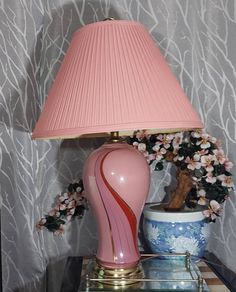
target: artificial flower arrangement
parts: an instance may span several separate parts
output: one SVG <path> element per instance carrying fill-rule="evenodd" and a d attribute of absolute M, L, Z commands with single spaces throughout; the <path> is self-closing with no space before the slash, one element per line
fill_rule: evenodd
<path fill-rule="evenodd" d="M 147 135 L 145 131 L 137 131 L 134 135 L 128 139 L 128 143 L 137 148 L 146 158 L 150 165 L 155 163 L 154 170 L 162 170 L 165 161 L 173 163 L 176 167 L 177 188 L 172 192 L 172 197 L 166 209 L 169 211 L 175 211 L 180 210 L 186 206 L 189 208 L 194 209 L 201 206 L 207 222 L 214 222 L 217 217 L 221 215 L 223 202 L 229 197 L 229 193 L 233 187 L 232 174 L 229 172 L 233 165 L 225 155 L 218 140 L 201 130 L 197 131 L 181 132 L 173 134 L 169 134 Z"/>
<path fill-rule="evenodd" d="M 48 214 L 39 221 L 36 226 L 40 230 L 46 227 L 50 231 L 57 235 L 64 234 L 66 224 L 70 222 L 73 218 L 77 217 L 80 219 L 84 216 L 84 212 L 87 208 L 87 201 L 83 195 L 84 189 L 82 179 L 77 182 L 69 184 L 66 192 L 58 195 L 55 206 L 52 210 L 48 212 Z"/>
<path fill-rule="evenodd" d="M 182 209 L 185 205 L 189 208 L 194 209 L 201 205 L 207 222 L 213 222 L 221 214 L 224 201 L 229 197 L 229 193 L 233 187 L 232 174 L 229 172 L 233 165 L 225 155 L 218 140 L 202 131 L 196 131 L 182 132 L 171 134 L 148 135 L 145 131 L 136 131 L 133 136 L 128 138 L 127 142 L 139 150 L 146 158 L 149 165 L 154 164 L 154 169 L 159 171 L 163 169 L 165 161 L 173 163 L 177 167 L 176 176 L 178 182 L 176 188 L 172 193 L 172 198 L 166 209 L 174 211 Z M 82 180 L 69 185 L 67 192 L 58 196 L 56 205 L 48 214 L 37 223 L 37 228 L 40 229 L 46 228 L 56 234 L 63 234 L 66 224 L 76 217 L 82 218 L 87 205 L 87 201 L 83 194 L 84 190 Z"/>

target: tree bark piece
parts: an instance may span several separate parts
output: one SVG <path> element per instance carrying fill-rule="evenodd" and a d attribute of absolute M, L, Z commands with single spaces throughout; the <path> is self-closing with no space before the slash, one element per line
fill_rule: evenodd
<path fill-rule="evenodd" d="M 189 192 L 193 186 L 192 179 L 192 178 L 188 170 L 182 170 L 178 169 L 176 172 L 177 185 L 176 189 L 172 192 L 171 196 L 171 200 L 167 207 L 166 206 L 165 210 L 172 211 L 178 211 L 182 208 L 186 198 Z"/>

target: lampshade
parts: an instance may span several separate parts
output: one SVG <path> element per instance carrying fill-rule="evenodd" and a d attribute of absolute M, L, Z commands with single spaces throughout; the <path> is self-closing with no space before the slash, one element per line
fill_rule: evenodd
<path fill-rule="evenodd" d="M 37 123 L 32 138 L 70 138 L 88 134 L 118 131 L 123 135 L 129 134 L 138 129 L 150 129 L 157 133 L 203 127 L 202 123 L 175 77 L 168 66 L 163 56 L 144 26 L 136 22 L 115 20 L 98 22 L 87 25 L 75 32 L 74 36 L 51 89 L 43 111 Z"/>

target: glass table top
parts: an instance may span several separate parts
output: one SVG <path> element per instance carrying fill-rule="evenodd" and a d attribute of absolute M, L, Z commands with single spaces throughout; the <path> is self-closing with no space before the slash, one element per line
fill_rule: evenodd
<path fill-rule="evenodd" d="M 140 268 L 143 273 L 143 279 L 135 279 L 125 280 L 125 284 L 122 284 L 123 279 L 117 279 L 120 281 L 120 285 L 115 285 L 113 280 L 111 284 L 107 280 L 97 276 L 94 271 L 96 263 L 95 258 L 90 259 L 86 265 L 86 268 L 82 276 L 79 291 L 132 291 L 194 291 L 205 292 L 209 290 L 205 281 L 202 277 L 196 263 L 191 260 L 191 256 L 188 254 L 180 254 L 176 255 L 172 254 L 164 255 L 158 255 L 151 254 L 147 255 L 142 255 L 140 263 Z"/>

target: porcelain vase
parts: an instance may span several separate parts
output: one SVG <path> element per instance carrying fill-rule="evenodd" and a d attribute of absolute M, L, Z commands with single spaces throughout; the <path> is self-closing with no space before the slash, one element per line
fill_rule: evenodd
<path fill-rule="evenodd" d="M 205 218 L 201 211 L 168 212 L 165 211 L 161 208 L 158 209 L 156 204 L 147 204 L 144 209 L 143 229 L 145 241 L 151 252 L 163 254 L 164 253 L 184 253 L 189 252 L 195 260 L 196 260 L 202 257 L 206 248 L 210 232 L 210 224 L 205 222 Z"/>

